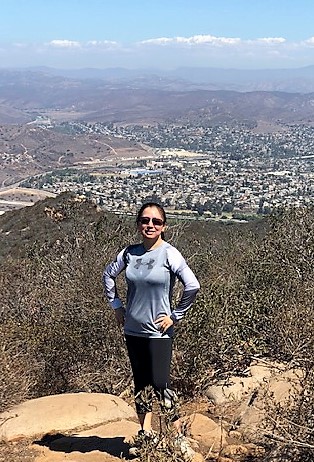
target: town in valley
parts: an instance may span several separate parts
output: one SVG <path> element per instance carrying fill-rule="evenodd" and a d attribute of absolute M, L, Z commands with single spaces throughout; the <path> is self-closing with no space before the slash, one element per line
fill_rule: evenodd
<path fill-rule="evenodd" d="M 48 118 L 41 117 L 34 121 L 32 130 L 50 131 L 56 129 L 73 137 L 97 137 L 99 155 L 82 159 L 78 162 L 69 163 L 32 175 L 25 175 L 17 185 L 22 189 L 37 190 L 52 195 L 67 191 L 89 198 L 105 210 L 117 213 L 133 213 L 144 200 L 160 201 L 170 213 L 176 216 L 215 219 L 244 219 L 267 214 L 277 207 L 310 205 L 314 200 L 314 127 L 295 124 L 277 124 L 276 129 L 262 130 L 257 126 L 241 124 L 207 126 L 203 123 L 175 122 L 170 121 L 153 124 L 125 124 L 97 122 L 71 122 L 54 123 Z M 32 147 L 23 146 L 19 155 L 15 152 L 0 153 L 0 163 L 8 165 L 18 161 L 23 169 L 24 156 L 28 155 L 28 162 L 32 162 Z M 118 156 L 114 146 L 121 139 L 143 148 L 140 152 L 130 150 L 124 155 L 122 150 Z M 68 148 L 64 155 L 68 159 L 75 155 Z M 1 203 L 7 211 L 9 205 Z M 12 208 L 18 207 L 12 200 Z M 10 190 L 7 182 L 5 190 Z M 100 140 L 106 136 L 106 142 Z"/>

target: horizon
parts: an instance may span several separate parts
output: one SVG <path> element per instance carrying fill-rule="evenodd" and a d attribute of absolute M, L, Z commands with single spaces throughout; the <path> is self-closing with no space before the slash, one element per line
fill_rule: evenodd
<path fill-rule="evenodd" d="M 249 70 L 268 69 L 293 69 L 314 65 L 314 33 L 312 22 L 314 7 L 312 0 L 275 0 L 254 0 L 196 0 L 192 3 L 188 0 L 174 0 L 170 3 L 165 0 L 153 0 L 148 4 L 141 0 L 117 0 L 108 4 L 100 0 L 57 0 L 44 3 L 40 0 L 11 0 L 2 5 L 0 24 L 0 46 L 1 68 L 50 67 L 58 69 L 81 69 L 88 68 L 99 69 L 118 68 L 131 69 L 154 68 L 166 70 L 188 67 Z"/>
<path fill-rule="evenodd" d="M 82 66 L 74 67 L 41 65 L 19 66 L 2 66 L 0 63 L 0 70 L 12 70 L 16 71 L 25 70 L 42 70 L 42 69 L 66 71 L 75 71 L 94 70 L 98 71 L 113 70 L 119 70 L 151 72 L 157 71 L 171 72 L 183 69 L 189 69 L 227 71 L 253 72 L 264 71 L 268 71 L 272 72 L 290 70 L 301 70 L 310 68 L 314 68 L 314 61 L 313 64 L 309 64 L 301 66 L 289 67 L 270 67 L 252 68 L 225 66 L 213 66 L 195 65 L 195 66 L 184 64 L 175 67 L 164 69 L 156 67 L 142 66 L 137 67 L 115 66 L 108 66 L 104 67 L 94 66 Z"/>

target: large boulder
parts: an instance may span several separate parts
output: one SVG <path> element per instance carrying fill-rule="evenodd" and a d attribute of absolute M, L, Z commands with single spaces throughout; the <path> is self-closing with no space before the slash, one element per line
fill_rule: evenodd
<path fill-rule="evenodd" d="M 0 414 L 0 440 L 12 441 L 21 438 L 26 438 L 38 436 L 54 432 L 66 432 L 73 429 L 86 426 L 94 426 L 99 424 L 117 420 L 135 418 L 136 414 L 133 408 L 120 398 L 110 394 L 92 393 L 71 393 L 43 397 L 27 401 L 14 407 L 9 411 Z"/>

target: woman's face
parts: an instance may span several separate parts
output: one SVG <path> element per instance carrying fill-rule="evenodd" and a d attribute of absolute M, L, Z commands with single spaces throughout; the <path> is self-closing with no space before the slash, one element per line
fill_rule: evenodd
<path fill-rule="evenodd" d="M 146 207 L 139 218 L 138 225 L 138 230 L 144 239 L 152 239 L 156 240 L 160 237 L 162 232 L 165 230 L 165 226 L 162 215 L 158 208 L 153 206 L 154 207 Z"/>

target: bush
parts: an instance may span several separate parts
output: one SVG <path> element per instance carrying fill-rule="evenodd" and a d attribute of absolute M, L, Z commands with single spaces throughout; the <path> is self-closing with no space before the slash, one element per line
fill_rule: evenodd
<path fill-rule="evenodd" d="M 313 310 L 314 292 L 313 269 L 314 243 L 314 208 L 279 210 L 263 221 L 230 225 L 218 223 L 172 221 L 166 238 L 180 249 L 200 280 L 201 290 L 194 305 L 184 320 L 177 326 L 172 373 L 173 384 L 181 397 L 191 398 L 202 394 L 210 382 L 235 373 L 241 374 L 254 358 L 266 357 L 287 362 L 307 371 L 303 392 L 296 404 L 288 409 L 273 409 L 274 433 L 278 438 L 269 445 L 269 461 L 280 449 L 288 460 L 307 460 L 313 441 L 314 394 L 313 389 L 314 350 L 313 337 L 314 325 Z M 26 245 L 24 240 L 24 252 L 16 252 L 17 257 L 1 261 L 0 274 L 2 305 L 0 313 L 0 365 L 3 372 L 0 382 L 0 395 L 3 409 L 25 398 L 72 391 L 95 391 L 119 394 L 130 390 L 132 386 L 131 374 L 123 337 L 115 323 L 114 315 L 103 298 L 101 276 L 104 266 L 126 245 L 137 240 L 133 223 L 130 219 L 97 212 L 92 204 L 61 200 L 53 206 L 64 214 L 61 222 L 51 224 L 52 236 L 48 234 L 50 217 L 44 217 L 44 237 Z M 123 276 L 119 281 L 119 290 L 125 295 Z M 180 297 L 180 284 L 175 288 L 174 299 Z M 35 211 L 44 214 L 44 204 Z M 14 239 L 14 248 L 19 247 Z"/>
<path fill-rule="evenodd" d="M 36 243 L 29 248 L 27 256 L 22 260 L 6 260 L 2 265 L 1 271 L 2 295 L 1 327 L 3 335 L 0 340 L 0 347 L 4 349 L 4 344 L 9 338 L 13 348 L 19 346 L 20 355 L 30 357 L 31 361 L 24 361 L 25 371 L 23 376 L 34 376 L 33 385 L 26 390 L 21 398 L 73 391 L 84 390 L 118 393 L 123 391 L 126 383 L 130 383 L 129 372 L 123 337 L 116 324 L 112 311 L 106 306 L 102 290 L 101 277 L 105 261 L 113 256 L 116 251 L 122 244 L 119 232 L 122 222 L 108 217 L 96 218 L 100 221 L 72 226 L 71 232 L 63 239 L 54 238 L 43 243 Z M 6 389 L 11 385 L 9 376 L 6 380 Z M 13 401 L 8 399 L 7 404 Z"/>

